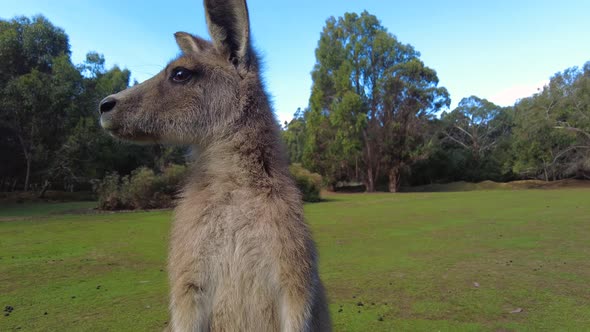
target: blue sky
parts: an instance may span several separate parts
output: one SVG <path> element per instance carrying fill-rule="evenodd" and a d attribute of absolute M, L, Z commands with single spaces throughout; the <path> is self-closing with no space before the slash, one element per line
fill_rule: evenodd
<path fill-rule="evenodd" d="M 264 75 L 279 120 L 289 120 L 298 107 L 307 107 L 311 85 L 310 73 L 315 62 L 314 51 L 326 18 L 330 16 L 340 16 L 346 12 L 367 10 L 378 17 L 384 26 L 402 42 L 411 44 L 421 52 L 423 62 L 437 71 L 441 85 L 449 89 L 454 107 L 464 96 L 477 95 L 502 105 L 512 105 L 517 98 L 526 97 L 547 82 L 551 75 L 568 67 L 581 65 L 590 59 L 590 1 L 584 0 L 443 1 L 353 0 L 307 0 L 287 1 L 249 0 L 249 5 L 254 43 L 266 62 Z M 2 2 L 0 16 L 3 20 L 18 15 L 43 14 L 69 34 L 74 63 L 81 63 L 88 51 L 97 51 L 104 54 L 109 67 L 115 64 L 130 69 L 134 78 L 141 82 L 157 72 L 179 52 L 172 36 L 175 31 L 186 31 L 206 38 L 207 34 L 201 0 L 153 1 L 121 0 L 20 0 Z"/>

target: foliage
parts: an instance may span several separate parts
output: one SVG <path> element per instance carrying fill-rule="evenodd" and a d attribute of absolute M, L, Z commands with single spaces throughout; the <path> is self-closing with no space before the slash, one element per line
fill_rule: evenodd
<path fill-rule="evenodd" d="M 144 166 L 132 171 L 130 175 L 120 176 L 116 171 L 106 175 L 102 181 L 95 182 L 95 190 L 98 195 L 98 207 L 105 210 L 124 210 L 168 208 L 173 206 L 174 200 L 186 178 L 189 171 L 188 166 L 171 164 L 164 168 L 161 173 L 157 174 L 151 169 Z M 322 177 L 318 174 L 312 173 L 298 164 L 292 164 L 289 169 L 302 195 L 303 200 L 309 202 L 317 202 L 321 200 Z"/>
<path fill-rule="evenodd" d="M 406 167 L 422 157 L 421 149 L 429 140 L 421 135 L 424 124 L 437 111 L 449 103 L 447 89 L 437 87 L 438 79 L 435 71 L 427 67 L 419 59 L 420 54 L 410 45 L 401 43 L 382 26 L 376 17 L 365 11 L 360 14 L 348 13 L 337 19 L 332 17 L 327 20 L 316 51 L 316 64 L 312 73 L 313 83 L 309 109 L 306 115 L 306 138 L 302 161 L 305 166 L 326 175 L 330 183 L 355 175 L 355 180 L 362 178 L 368 191 L 375 191 L 376 181 L 382 174 L 387 174 L 389 181 L 389 191 L 399 190 L 401 172 Z"/>
<path fill-rule="evenodd" d="M 141 167 L 133 171 L 130 175 L 121 177 L 116 172 L 109 174 L 98 184 L 96 189 L 99 199 L 99 208 L 106 210 L 168 208 L 173 206 L 174 198 L 178 192 L 188 172 L 187 167 L 182 165 L 170 165 L 164 169 L 162 173 L 157 176 L 153 170 L 145 167 Z"/>
<path fill-rule="evenodd" d="M 573 67 L 553 76 L 547 86 L 539 93 L 518 103 L 515 108 L 514 137 L 512 142 L 513 152 L 513 171 L 523 177 L 540 178 L 547 180 L 553 180 L 571 177 L 590 178 L 590 61 L 583 68 Z"/>
<path fill-rule="evenodd" d="M 501 120 L 508 120 L 506 116 L 502 117 L 503 108 L 496 105 L 490 102 L 485 99 L 481 99 L 475 96 L 462 99 L 457 107 L 450 113 L 443 112 L 441 118 L 445 125 L 443 133 L 448 140 L 464 148 L 469 151 L 474 159 L 480 159 L 497 145 L 499 140 L 504 136 L 510 124 L 506 121 Z"/>
<path fill-rule="evenodd" d="M 96 191 L 98 195 L 98 204 L 99 208 L 106 210 L 115 210 L 121 208 L 124 200 L 121 196 L 121 183 L 120 185 L 121 180 L 119 174 L 115 172 L 106 175 L 101 182 L 97 184 Z"/>
<path fill-rule="evenodd" d="M 477 96 L 465 97 L 453 111 L 440 113 L 440 119 L 433 114 L 449 105 L 448 92 L 439 86 L 435 70 L 426 67 L 419 59 L 419 53 L 410 45 L 402 44 L 385 30 L 374 16 L 365 12 L 327 20 L 316 51 L 316 64 L 312 73 L 313 83 L 309 108 L 297 112 L 295 118 L 285 125 L 283 136 L 291 159 L 322 175 L 330 188 L 339 182 L 364 182 L 367 191 L 372 191 L 386 183 L 388 191 L 398 191 L 400 184 L 417 185 L 455 181 L 504 181 L 527 178 L 550 180 L 569 178 L 590 178 L 590 62 L 581 68 L 573 67 L 555 75 L 544 89 L 532 97 L 521 100 L 513 107 L 501 107 Z"/>
<path fill-rule="evenodd" d="M 376 17 L 366 12 L 327 19 L 316 50 L 316 62 L 312 74 L 313 84 L 308 107 L 297 112 L 282 133 L 290 161 L 322 175 L 324 183 L 330 188 L 339 183 L 363 182 L 369 192 L 383 187 L 390 191 L 398 191 L 401 185 L 409 186 L 452 181 L 479 181 L 488 180 L 590 178 L 590 63 L 555 74 L 543 90 L 511 107 L 500 107 L 478 96 L 465 97 L 453 111 L 440 113 L 449 105 L 449 93 L 439 85 L 437 73 L 421 61 L 419 52 L 412 46 L 401 42 L 384 28 Z M 74 65 L 71 61 L 67 34 L 42 16 L 0 19 L 0 191 L 31 190 L 41 197 L 49 190 L 87 191 L 110 172 L 118 172 L 120 181 L 131 179 L 130 172 L 144 166 L 158 174 L 166 171 L 169 164 L 185 164 L 186 147 L 140 146 L 112 139 L 98 126 L 96 106 L 103 97 L 127 88 L 131 79 L 130 71 L 120 67 L 105 68 L 105 56 L 95 51 L 88 52 L 84 63 Z"/>
<path fill-rule="evenodd" d="M 64 129 L 63 125 L 69 112 L 74 108 L 74 100 L 80 90 L 81 77 L 71 62 L 68 38 L 64 31 L 54 26 L 42 16 L 37 16 L 30 19 L 23 17 L 17 17 L 9 21 L 0 20 L 0 123 L 5 131 L 4 136 L 10 137 L 11 141 L 19 145 L 24 173 L 23 189 L 28 191 L 33 164 L 45 161 L 59 146 L 61 140 L 55 139 Z"/>
<path fill-rule="evenodd" d="M 128 87 L 131 73 L 116 66 L 110 69 L 105 68 L 105 57 L 97 52 L 89 52 L 84 63 L 75 66 L 71 63 L 68 38 L 63 30 L 55 26 L 41 15 L 32 18 L 18 17 L 8 20 L 0 20 L 0 129 L 2 136 L 0 143 L 0 191 L 33 190 L 44 192 L 50 188 L 69 191 L 89 190 L 92 182 L 104 177 L 108 171 L 116 170 L 125 176 L 142 165 L 159 170 L 171 163 L 184 163 L 184 147 L 140 146 L 114 140 L 101 129 L 97 120 L 97 103 L 106 96 L 118 92 Z"/>
<path fill-rule="evenodd" d="M 484 180 L 491 180 L 500 181 L 510 179 L 511 173 L 503 165 L 509 156 L 505 151 L 509 150 L 513 117 L 513 109 L 509 107 L 500 107 L 487 100 L 474 96 L 463 99 L 452 112 L 442 112 L 439 124 L 440 128 L 440 139 L 434 153 L 434 158 L 441 158 L 446 166 L 446 173 L 441 177 L 451 181 L 464 180 L 476 182 Z"/>
<path fill-rule="evenodd" d="M 285 130 L 282 131 L 282 139 L 286 146 L 289 159 L 291 163 L 302 163 L 304 144 L 305 146 L 305 131 L 306 125 L 304 115 L 304 111 L 298 109 L 293 118 L 289 123 L 285 122 L 284 127 Z"/>
<path fill-rule="evenodd" d="M 295 181 L 297 186 L 301 192 L 303 200 L 307 202 L 319 202 L 321 199 L 322 177 L 316 173 L 312 173 L 308 170 L 304 168 L 298 163 L 290 165 L 289 169 Z"/>

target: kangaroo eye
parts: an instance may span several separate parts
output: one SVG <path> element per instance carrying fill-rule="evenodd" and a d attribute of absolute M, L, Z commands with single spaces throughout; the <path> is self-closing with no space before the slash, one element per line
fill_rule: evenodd
<path fill-rule="evenodd" d="M 179 83 L 184 82 L 188 80 L 192 77 L 192 71 L 182 67 L 178 67 L 173 70 L 171 76 L 172 81 Z"/>

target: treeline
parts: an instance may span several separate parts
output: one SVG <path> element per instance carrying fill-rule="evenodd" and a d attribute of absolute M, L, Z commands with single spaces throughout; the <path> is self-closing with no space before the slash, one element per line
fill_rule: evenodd
<path fill-rule="evenodd" d="M 90 190 L 93 183 L 115 170 L 122 174 L 126 174 L 143 165 L 157 170 L 170 163 L 184 163 L 184 153 L 182 149 L 159 146 L 140 146 L 123 143 L 108 137 L 100 127 L 97 120 L 97 104 L 103 97 L 127 88 L 130 82 L 130 71 L 116 66 L 109 69 L 105 68 L 105 57 L 95 52 L 88 53 L 84 62 L 76 65 L 72 63 L 68 37 L 62 29 L 56 27 L 42 15 L 31 18 L 21 17 L 0 21 L 0 191 L 35 190 L 42 193 L 49 188 L 68 191 L 81 190 Z"/>
<path fill-rule="evenodd" d="M 293 120 L 285 124 L 283 135 L 291 161 L 323 176 L 324 184 L 335 189 L 351 185 L 369 191 L 381 190 L 398 191 L 400 187 L 463 180 L 468 181 L 530 179 L 556 180 L 571 177 L 590 178 L 590 63 L 555 74 L 543 90 L 511 107 L 500 107 L 484 99 L 473 96 L 463 99 L 454 110 L 449 111 L 450 99 L 448 91 L 439 85 L 437 73 L 420 59 L 420 53 L 409 44 L 404 44 L 386 30 L 375 16 L 364 12 L 326 20 L 316 51 L 316 63 L 312 72 L 313 86 L 308 108 L 296 112 Z M 98 124 L 97 107 L 99 100 L 130 86 L 130 71 L 119 67 L 105 68 L 105 58 L 97 52 L 89 52 L 82 64 L 73 64 L 67 35 L 41 15 L 33 18 L 18 17 L 0 22 L 0 191 L 35 190 L 42 194 L 47 189 L 75 191 L 105 188 L 105 176 L 115 171 L 134 184 L 132 171 L 145 166 L 163 177 L 170 165 L 185 164 L 186 149 L 161 146 L 141 146 L 125 143 L 108 137 Z M 315 198 L 319 177 L 303 170 L 294 173 L 304 191 Z M 117 202 L 133 202 L 134 186 L 123 187 Z M 153 187 L 159 187 L 162 179 L 137 183 L 154 183 Z"/>
<path fill-rule="evenodd" d="M 463 180 L 468 181 L 530 179 L 556 180 L 567 178 L 590 178 L 590 61 L 581 68 L 574 67 L 554 75 L 543 90 L 511 107 L 501 107 L 476 96 L 462 99 L 456 108 L 449 112 L 450 99 L 446 88 L 438 86 L 437 72 L 420 61 L 420 54 L 411 45 L 402 43 L 385 29 L 374 15 L 364 12 L 359 15 L 346 13 L 344 17 L 328 19 L 316 50 L 316 63 L 312 73 L 313 83 L 309 107 L 296 112 L 293 120 L 286 124 L 283 134 L 291 161 L 323 175 L 327 185 L 335 189 L 362 185 L 368 191 L 383 190 L 398 191 L 402 185 L 409 186 Z"/>

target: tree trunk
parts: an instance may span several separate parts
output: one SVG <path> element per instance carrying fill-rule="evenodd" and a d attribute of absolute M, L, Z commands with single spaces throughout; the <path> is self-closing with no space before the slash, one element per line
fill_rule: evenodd
<path fill-rule="evenodd" d="M 26 160 L 26 174 L 24 187 L 23 189 L 25 192 L 28 191 L 29 185 L 30 174 L 31 168 L 31 159 L 27 157 Z"/>
<path fill-rule="evenodd" d="M 373 171 L 371 167 L 368 167 L 367 170 L 367 177 L 365 183 L 366 189 L 365 187 L 366 192 L 375 192 L 375 187 Z"/>
<path fill-rule="evenodd" d="M 358 181 L 359 179 L 359 175 L 358 160 L 358 156 L 356 156 L 355 159 L 355 181 Z"/>
<path fill-rule="evenodd" d="M 394 193 L 399 191 L 401 173 L 399 167 L 395 166 L 397 167 L 394 167 L 390 168 L 388 175 L 389 181 L 388 186 L 389 192 L 390 192 Z"/>
<path fill-rule="evenodd" d="M 44 184 L 40 192 L 38 197 L 40 198 L 44 198 L 46 193 L 50 186 L 50 182 L 47 180 L 45 180 Z"/>
<path fill-rule="evenodd" d="M 549 174 L 548 170 L 546 166 L 544 166 L 544 171 L 545 181 L 548 182 L 550 181 Z"/>
<path fill-rule="evenodd" d="M 363 156 L 365 160 L 366 170 L 365 188 L 366 192 L 375 192 L 375 182 L 378 175 L 379 169 L 374 170 L 373 168 L 374 162 L 373 158 L 374 158 L 372 146 L 371 146 L 367 132 L 363 129 L 363 137 L 365 141 L 365 146 Z"/>
<path fill-rule="evenodd" d="M 26 175 L 24 187 L 23 189 L 25 192 L 28 191 L 30 175 L 31 167 L 31 154 L 22 136 L 19 133 L 18 137 L 22 147 L 25 159 L 26 159 Z"/>

